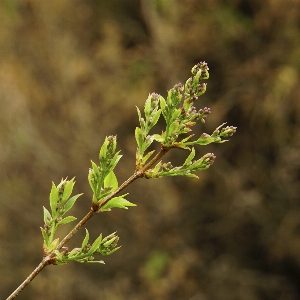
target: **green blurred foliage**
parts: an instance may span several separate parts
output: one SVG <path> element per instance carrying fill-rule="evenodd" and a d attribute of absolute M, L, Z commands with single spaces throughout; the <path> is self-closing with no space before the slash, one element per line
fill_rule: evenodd
<path fill-rule="evenodd" d="M 126 212 L 122 210 L 96 216 L 87 224 L 92 238 L 96 238 L 101 230 L 105 235 L 117 230 L 122 248 L 106 260 L 106 265 L 85 265 L 70 263 L 66 266 L 49 266 L 19 295 L 20 299 L 189 299 L 193 300 L 220 299 L 298 299 L 300 268 L 300 186 L 299 182 L 300 156 L 299 152 L 300 130 L 299 72 L 300 68 L 300 2 L 295 0 L 209 0 L 205 1 L 189 0 L 132 1 L 68 0 L 41 1 L 37 0 L 2 0 L 0 4 L 0 231 L 1 238 L 0 255 L 1 282 L 0 295 L 9 295 L 34 268 L 42 257 L 42 239 L 39 227 L 43 225 L 42 205 L 47 206 L 52 181 L 59 182 L 62 177 L 76 177 L 75 193 L 84 192 L 73 213 L 78 218 L 83 217 L 90 207 L 91 194 L 87 180 L 90 159 L 96 160 L 105 135 L 118 134 L 118 147 L 124 155 L 116 171 L 120 183 L 134 171 L 135 144 L 134 130 L 138 123 L 135 105 L 141 108 L 149 93 L 156 91 L 166 97 L 166 90 L 187 78 L 191 67 L 203 59 L 211 67 L 207 93 L 199 100 L 198 107 L 211 106 L 212 112 L 204 126 L 197 129 L 199 134 L 205 131 L 209 133 L 224 121 L 239 128 L 236 135 L 227 144 L 207 146 L 203 154 L 209 151 L 218 155 L 215 164 L 208 171 L 200 173 L 200 179 L 169 178 L 137 181 L 125 191 L 130 192 L 129 200 L 139 205 Z M 70 246 L 79 246 L 85 234 L 84 230 L 70 241 Z M 184 153 L 171 151 L 170 160 L 184 161 Z M 154 283 L 147 271 L 160 278 Z"/>

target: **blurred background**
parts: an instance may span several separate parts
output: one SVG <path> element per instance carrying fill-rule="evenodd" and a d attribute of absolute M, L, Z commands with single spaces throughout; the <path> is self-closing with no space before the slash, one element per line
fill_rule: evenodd
<path fill-rule="evenodd" d="M 65 266 L 50 266 L 43 270 L 21 294 L 20 299 L 74 299 L 132 300 L 150 299 L 165 300 L 300 299 L 300 100 L 299 72 L 300 68 L 300 2 L 296 0 L 125 0 L 121 1 L 87 0 L 0 0 L 0 237 L 0 296 L 4 299 L 24 280 L 40 261 L 42 256 L 42 237 L 39 227 L 43 225 L 42 206 L 50 207 L 48 199 L 52 181 L 58 184 L 62 177 L 76 177 L 75 193 L 84 192 L 71 214 L 81 219 L 90 208 L 91 192 L 86 178 L 91 159 L 97 162 L 99 150 L 106 135 L 116 134 L 123 157 L 116 170 L 120 183 L 134 172 L 135 148 L 134 129 L 138 124 L 135 106 L 142 107 L 149 93 L 156 92 L 165 97 L 168 89 L 188 78 L 192 67 L 200 61 L 206 61 L 210 69 L 207 91 L 197 102 L 198 109 L 207 105 L 212 111 L 205 124 L 195 128 L 195 134 L 210 133 L 223 122 L 239 127 L 229 143 L 198 147 L 198 157 L 213 151 L 218 158 L 210 169 L 199 174 L 200 179 L 168 178 L 157 180 L 136 180 L 126 191 L 137 207 L 97 215 L 86 225 L 93 240 L 101 232 L 106 235 L 117 230 L 122 249 L 105 259 L 106 265 L 69 263 Z M 174 150 L 165 158 L 177 164 L 182 163 L 188 153 Z M 69 248 L 79 247 L 86 231 L 82 230 L 68 243 Z M 57 232 L 61 238 L 71 229 L 71 225 Z"/>

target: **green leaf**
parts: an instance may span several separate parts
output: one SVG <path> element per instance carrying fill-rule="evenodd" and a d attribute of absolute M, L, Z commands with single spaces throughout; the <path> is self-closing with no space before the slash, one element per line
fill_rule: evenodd
<path fill-rule="evenodd" d="M 162 97 L 160 97 L 160 104 L 162 113 L 165 119 L 167 120 L 166 117 L 166 102 L 164 98 Z"/>
<path fill-rule="evenodd" d="M 115 252 L 121 248 L 121 246 L 117 246 L 119 247 L 114 248 L 110 251 L 108 252 L 102 253 L 103 256 L 107 256 L 110 255 Z"/>
<path fill-rule="evenodd" d="M 183 165 L 184 166 L 188 166 L 192 161 L 192 160 L 195 156 L 195 150 L 193 147 L 191 152 L 185 161 Z"/>
<path fill-rule="evenodd" d="M 102 260 L 100 261 L 88 261 L 85 263 L 97 263 L 104 264 L 106 263 Z"/>
<path fill-rule="evenodd" d="M 151 104 L 152 94 L 149 93 L 149 94 L 146 100 L 144 105 L 144 109 L 145 115 L 148 115 L 149 117 L 151 110 Z"/>
<path fill-rule="evenodd" d="M 136 127 L 135 132 L 135 136 L 137 144 L 141 154 L 143 154 L 143 146 L 144 138 L 143 131 L 140 129 L 142 128 Z"/>
<path fill-rule="evenodd" d="M 116 152 L 114 156 L 111 160 L 110 162 L 110 166 L 108 172 L 112 171 L 118 163 L 119 161 L 122 157 L 122 155 L 119 155 L 120 151 Z"/>
<path fill-rule="evenodd" d="M 48 251 L 52 251 L 53 250 L 58 246 L 59 242 L 59 238 L 58 238 L 54 240 L 53 240 L 49 246 L 48 249 Z"/>
<path fill-rule="evenodd" d="M 74 248 L 74 250 L 73 248 L 69 254 L 68 252 L 68 258 L 71 258 L 76 257 L 80 252 L 81 254 L 81 248 Z"/>
<path fill-rule="evenodd" d="M 152 138 L 158 142 L 161 143 L 165 142 L 164 141 L 164 137 L 163 136 L 158 134 L 154 134 L 153 136 L 152 134 Z"/>
<path fill-rule="evenodd" d="M 222 140 L 218 137 L 213 137 L 206 133 L 203 133 L 199 138 L 197 141 L 188 143 L 186 144 L 194 143 L 198 145 L 202 145 L 204 146 L 212 143 L 218 140 Z"/>
<path fill-rule="evenodd" d="M 107 154 L 107 147 L 109 142 L 107 137 L 105 137 L 105 140 L 102 146 L 101 147 L 99 155 L 99 158 L 106 158 Z"/>
<path fill-rule="evenodd" d="M 158 173 L 161 167 L 162 163 L 162 161 L 159 161 L 156 165 L 152 170 L 152 172 L 157 173 Z"/>
<path fill-rule="evenodd" d="M 73 206 L 78 198 L 82 195 L 84 194 L 83 193 L 75 195 L 68 200 L 64 207 L 64 214 L 70 210 Z"/>
<path fill-rule="evenodd" d="M 94 253 L 99 247 L 101 243 L 102 239 L 102 234 L 100 234 L 100 236 L 95 240 L 90 249 L 88 252 L 88 255 L 90 255 Z"/>
<path fill-rule="evenodd" d="M 104 187 L 112 186 L 113 187 L 112 191 L 115 191 L 118 187 L 118 183 L 117 178 L 112 170 L 106 177 L 104 181 Z"/>
<path fill-rule="evenodd" d="M 175 120 L 170 126 L 170 130 L 169 128 L 170 133 L 174 133 L 178 131 L 179 127 L 179 122 Z"/>
<path fill-rule="evenodd" d="M 97 185 L 97 177 L 96 179 L 94 173 L 93 169 L 89 169 L 88 177 L 88 181 L 92 190 L 94 194 L 96 193 Z"/>
<path fill-rule="evenodd" d="M 112 208 L 118 208 L 129 209 L 126 207 L 135 206 L 137 205 L 130 202 L 124 198 L 122 198 L 129 194 L 128 193 L 117 197 L 115 197 L 113 198 L 104 205 L 100 210 L 103 211 L 108 211 Z"/>
<path fill-rule="evenodd" d="M 143 164 L 147 162 L 146 161 L 155 153 L 155 150 L 151 151 L 145 155 L 142 159 L 142 162 Z"/>
<path fill-rule="evenodd" d="M 56 258 L 60 261 L 64 260 L 63 259 L 63 257 L 59 250 L 54 250 L 55 255 L 56 253 Z"/>
<path fill-rule="evenodd" d="M 91 159 L 92 168 L 97 178 L 101 177 L 100 176 L 100 172 L 98 167 L 96 163 L 94 163 Z"/>
<path fill-rule="evenodd" d="M 44 223 L 49 225 L 49 224 L 52 219 L 50 212 L 43 206 L 44 216 Z"/>
<path fill-rule="evenodd" d="M 182 139 L 180 143 L 184 143 L 194 136 L 196 134 L 192 134 L 187 137 L 183 139 Z"/>
<path fill-rule="evenodd" d="M 76 218 L 72 216 L 69 216 L 65 218 L 58 222 L 57 226 L 59 226 L 65 224 L 66 224 L 73 221 L 77 219 L 78 218 Z"/>
<path fill-rule="evenodd" d="M 56 206 L 59 199 L 58 190 L 59 189 L 55 186 L 54 182 L 52 182 L 52 186 L 50 194 L 50 205 L 52 213 L 53 218 L 55 215 L 56 217 Z"/>
<path fill-rule="evenodd" d="M 47 234 L 46 230 L 44 228 L 40 227 L 44 241 L 46 246 L 48 247 L 49 241 L 49 236 Z"/>
<path fill-rule="evenodd" d="M 138 107 L 136 106 L 139 120 L 140 125 L 142 128 L 141 119 L 141 113 Z"/>
<path fill-rule="evenodd" d="M 190 173 L 186 173 L 188 174 L 178 175 L 180 176 L 189 177 L 190 178 L 194 178 L 198 179 L 199 177 L 197 175 Z"/>
<path fill-rule="evenodd" d="M 177 109 L 172 112 L 172 117 L 170 121 L 171 122 L 172 122 L 178 119 L 182 112 L 181 109 Z"/>
<path fill-rule="evenodd" d="M 103 244 L 104 247 L 108 248 L 108 247 L 119 237 L 115 236 L 114 237 L 110 239 Z"/>
<path fill-rule="evenodd" d="M 63 194 L 62 204 L 63 204 L 67 201 L 71 194 L 72 193 L 75 182 L 74 183 L 74 178 L 67 182 L 67 184 L 65 186 Z"/>
<path fill-rule="evenodd" d="M 86 235 L 82 243 L 81 249 L 82 247 L 82 249 L 86 247 L 85 246 L 88 244 L 89 238 L 89 233 L 87 229 L 86 230 Z"/>
<path fill-rule="evenodd" d="M 159 109 L 154 116 L 151 123 L 151 129 L 154 125 L 155 126 L 159 119 L 161 112 L 161 110 Z"/>

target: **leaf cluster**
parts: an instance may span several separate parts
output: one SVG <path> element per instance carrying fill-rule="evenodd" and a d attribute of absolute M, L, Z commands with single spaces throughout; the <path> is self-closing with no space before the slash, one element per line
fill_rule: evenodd
<path fill-rule="evenodd" d="M 145 152 L 148 147 L 155 141 L 159 142 L 161 146 L 166 152 L 172 148 L 177 148 L 192 151 L 183 165 L 178 167 L 173 167 L 170 162 L 166 163 L 158 162 L 154 168 L 145 170 L 144 177 L 151 178 L 159 178 L 165 176 L 176 176 L 197 177 L 193 172 L 205 170 L 212 164 L 215 158 L 214 153 L 208 153 L 199 159 L 192 161 L 195 155 L 194 145 L 207 145 L 211 143 L 223 143 L 229 140 L 223 139 L 231 136 L 236 132 L 236 128 L 232 126 L 223 127 L 225 123 L 219 126 L 211 135 L 204 133 L 196 140 L 190 140 L 195 134 L 190 134 L 194 125 L 199 121 L 204 123 L 206 118 L 211 112 L 210 108 L 205 107 L 197 110 L 195 104 L 199 97 L 205 93 L 207 84 L 202 81 L 209 78 L 208 65 L 204 62 L 200 62 L 192 68 L 192 75 L 183 86 L 180 82 L 168 91 L 167 100 L 157 94 L 150 94 L 146 102 L 144 110 L 145 114 L 145 120 L 141 115 L 139 108 L 138 111 L 140 127 L 136 127 L 135 136 L 138 147 L 137 152 L 137 169 L 140 170 L 147 166 L 147 162 L 155 151 Z M 165 130 L 160 134 L 149 135 L 150 130 L 157 122 L 162 113 L 165 123 Z M 189 134 L 186 138 L 179 139 L 182 134 Z"/>
<path fill-rule="evenodd" d="M 101 233 L 99 236 L 92 244 L 89 244 L 89 233 L 86 228 L 86 234 L 84 239 L 80 248 L 75 248 L 69 252 L 67 247 L 64 247 L 62 251 L 55 250 L 56 258 L 55 264 L 62 265 L 60 264 L 65 264 L 69 261 L 74 261 L 82 263 L 100 263 L 104 264 L 104 260 L 95 260 L 94 256 L 99 254 L 104 256 L 108 256 L 116 251 L 122 247 L 117 245 L 119 240 L 119 236 L 115 232 L 111 234 L 104 238 L 103 238 Z"/>
<path fill-rule="evenodd" d="M 122 155 L 119 155 L 120 151 L 116 151 L 116 144 L 117 146 L 116 136 L 110 136 L 105 138 L 105 140 L 100 150 L 99 157 L 100 164 L 98 165 L 91 160 L 92 166 L 93 167 L 89 170 L 88 179 L 90 186 L 93 192 L 93 197 L 92 199 L 93 205 L 96 209 L 97 212 L 109 211 L 113 208 L 122 208 L 126 209 L 130 206 L 137 206 L 125 199 L 126 194 L 119 196 L 111 198 L 108 202 L 104 203 L 107 197 L 117 190 L 118 186 L 118 181 L 113 170 L 116 166 L 120 159 L 121 159 Z"/>
<path fill-rule="evenodd" d="M 75 217 L 71 216 L 64 217 L 65 214 L 72 208 L 76 201 L 82 194 L 78 194 L 70 198 L 75 183 L 74 178 L 70 180 L 64 179 L 56 186 L 52 181 L 52 186 L 50 194 L 50 203 L 51 213 L 47 208 L 43 207 L 44 215 L 44 227 L 41 229 L 44 240 L 44 251 L 49 252 L 55 249 L 59 242 L 59 238 L 53 240 L 55 233 L 59 226 L 69 223 L 77 219 Z"/>

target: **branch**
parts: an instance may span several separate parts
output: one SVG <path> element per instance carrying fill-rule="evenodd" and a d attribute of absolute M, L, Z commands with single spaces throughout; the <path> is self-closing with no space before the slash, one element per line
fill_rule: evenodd
<path fill-rule="evenodd" d="M 110 200 L 114 197 L 135 180 L 144 176 L 144 172 L 146 171 L 154 164 L 164 155 L 171 149 L 162 147 L 155 157 L 140 170 L 139 171 L 135 171 L 133 175 L 126 180 L 117 190 L 112 193 L 107 197 L 98 205 L 92 207 L 91 209 L 78 223 L 63 239 L 53 251 L 46 256 L 37 267 L 24 281 L 6 300 L 15 299 L 24 288 L 35 278 L 44 267 L 55 262 L 54 258 L 55 254 L 55 250 L 59 250 L 71 239 L 90 218 L 102 207 Z"/>

